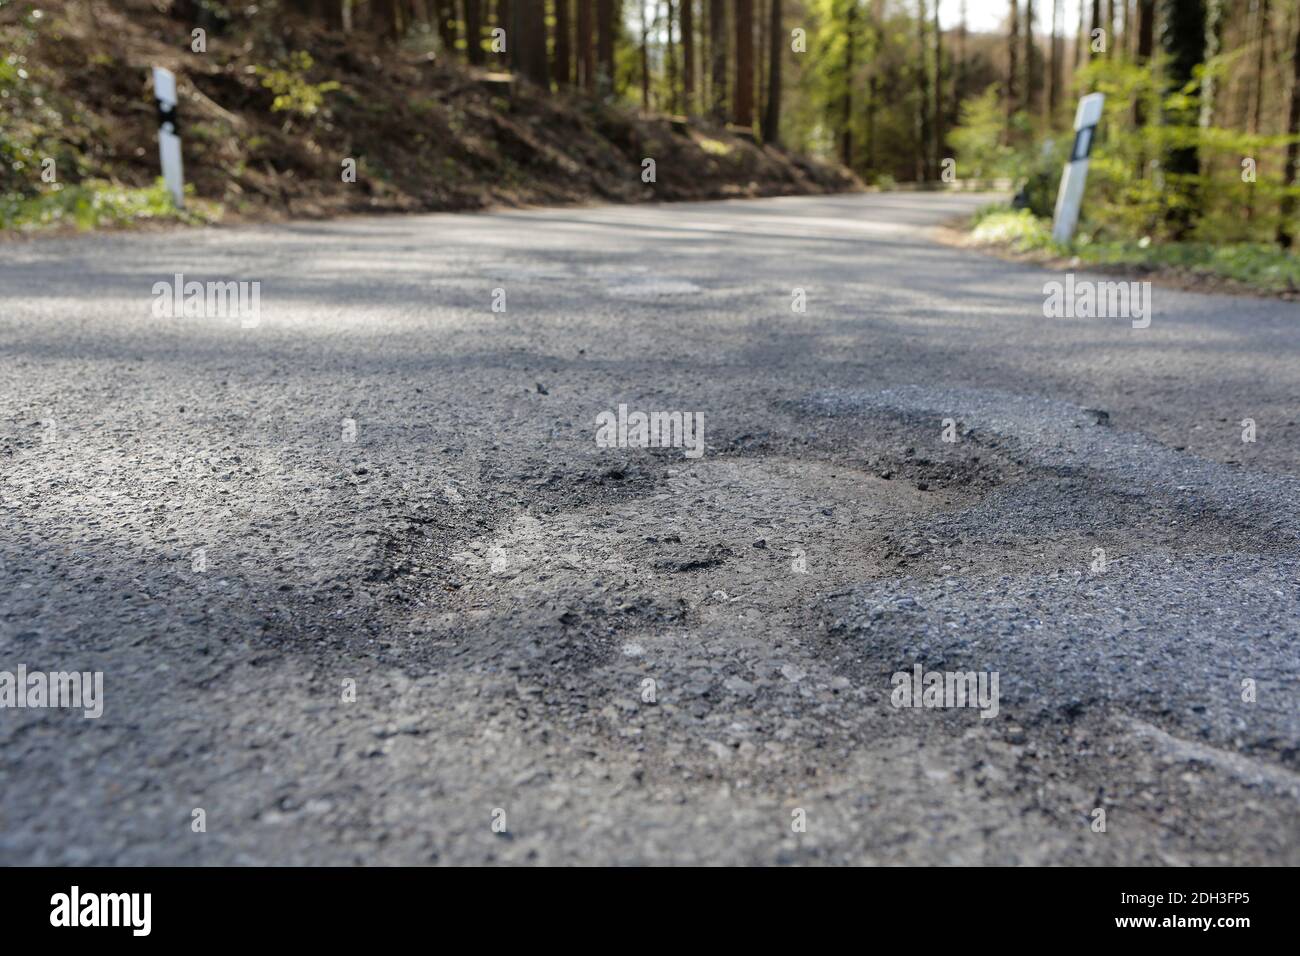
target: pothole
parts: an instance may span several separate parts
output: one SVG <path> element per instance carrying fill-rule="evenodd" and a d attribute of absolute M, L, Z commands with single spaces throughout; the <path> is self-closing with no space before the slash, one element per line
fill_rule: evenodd
<path fill-rule="evenodd" d="M 452 576 L 459 601 L 561 610 L 576 619 L 602 608 L 624 609 L 634 599 L 646 599 L 663 608 L 681 609 L 701 622 L 745 608 L 764 614 L 777 614 L 830 587 L 883 574 L 881 541 L 892 528 L 965 499 L 954 491 L 925 492 L 909 482 L 885 479 L 842 464 L 781 458 L 707 460 L 668 467 L 665 479 L 651 494 L 550 514 L 523 514 L 452 555 Z"/>

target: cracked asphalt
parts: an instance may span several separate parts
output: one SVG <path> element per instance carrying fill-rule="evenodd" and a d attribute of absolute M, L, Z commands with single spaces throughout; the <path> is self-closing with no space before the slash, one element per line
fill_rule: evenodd
<path fill-rule="evenodd" d="M 104 716 L 57 708 L 0 708 L 0 864 L 1300 864 L 1300 570 L 1300 309 L 1291 303 L 1154 289 L 1152 321 L 1043 318 L 1043 284 L 1062 275 L 935 243 L 930 227 L 989 200 L 972 194 L 897 194 L 420 216 L 8 243 L 0 260 L 0 671 L 102 671 Z M 187 281 L 260 281 L 260 320 L 155 317 L 152 287 L 181 273 Z M 703 414 L 705 450 L 597 446 L 596 417 L 619 408 Z M 999 709 L 893 707 L 894 673 L 996 672 Z"/>

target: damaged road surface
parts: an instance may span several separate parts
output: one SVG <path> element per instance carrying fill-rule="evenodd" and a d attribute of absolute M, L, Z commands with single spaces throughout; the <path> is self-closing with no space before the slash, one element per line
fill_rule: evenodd
<path fill-rule="evenodd" d="M 1294 304 L 1152 289 L 1149 327 L 1118 319 L 1044 319 L 1044 285 L 1063 276 L 934 243 L 929 228 L 986 200 L 962 193 L 885 195 L 411 217 L 11 244 L 0 268 L 0 673 L 103 675 L 96 716 L 57 705 L 0 707 L 0 862 L 35 864 L 671 863 L 1300 864 L 1299 468 L 1300 317 Z M 190 282 L 260 282 L 257 316 L 156 317 L 151 289 L 180 275 Z"/>

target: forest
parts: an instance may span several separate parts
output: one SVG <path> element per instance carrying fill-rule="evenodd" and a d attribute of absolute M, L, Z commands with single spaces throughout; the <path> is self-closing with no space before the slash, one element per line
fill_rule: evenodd
<path fill-rule="evenodd" d="M 1019 210 L 1040 219 L 1050 216 L 1076 104 L 1083 93 L 1104 92 L 1107 102 L 1093 157 L 1082 237 L 1099 240 L 1291 247 L 1298 226 L 1300 137 L 1300 4 L 1286 0 L 1007 0 L 992 30 L 968 27 L 968 0 L 252 0 L 174 0 L 138 7 L 166 13 L 175 35 L 161 39 L 181 49 L 195 37 L 226 54 L 225 73 L 252 76 L 274 96 L 269 109 L 290 114 L 293 135 L 346 126 L 347 68 L 361 59 L 373 64 L 371 85 L 416 56 L 479 78 L 481 88 L 527 92 L 534 117 L 550 108 L 617 109 L 632 124 L 653 116 L 682 129 L 714 130 L 760 146 L 759 156 L 802 156 L 845 167 L 867 186 L 1011 183 Z M 9 201 L 41 189 L 34 176 L 40 139 L 59 136 L 33 110 L 24 124 L 22 104 L 41 91 L 20 67 L 28 58 L 12 51 L 0 64 L 0 89 L 13 112 L 0 126 L 0 152 L 15 180 L 4 191 Z M 39 3 L 0 0 L 0 32 L 40 34 Z M 113 5 L 71 0 L 59 5 L 70 20 L 134 15 L 135 0 Z M 255 167 L 284 181 L 289 143 Z M 997 222 L 1030 242 L 1043 231 L 1024 217 Z M 251 108 L 220 88 L 206 97 L 233 111 Z M 509 174 L 525 185 L 542 164 L 531 160 Z M 725 155 L 728 141 L 709 138 L 697 155 Z M 459 106 L 454 88 L 440 92 L 440 105 L 454 112 Z M 642 146 L 647 135 L 607 133 Z M 798 189 L 787 169 L 782 190 Z M 446 163 L 463 171 L 467 165 L 453 155 Z"/>
<path fill-rule="evenodd" d="M 1300 122 L 1300 5 L 1277 0 L 1083 0 L 1077 22 L 1067 23 L 1065 1 L 1008 0 L 1002 36 L 968 31 L 965 0 L 700 0 L 368 0 L 296 0 L 295 9 L 342 30 L 369 30 L 398 44 L 413 33 L 435 33 L 443 50 L 476 66 L 493 58 L 545 89 L 575 88 L 628 99 L 647 111 L 707 116 L 749 129 L 762 141 L 837 159 L 870 183 L 937 180 L 948 157 L 958 177 L 1052 177 L 1079 95 L 1097 90 L 1108 95 L 1096 172 L 1113 226 L 1179 239 L 1198 233 L 1215 239 L 1270 238 L 1290 246 L 1296 229 L 1297 136 Z M 958 26 L 946 30 L 939 19 L 942 6 L 958 8 Z M 1051 191 L 1049 182 L 1028 198 L 1039 212 Z"/>

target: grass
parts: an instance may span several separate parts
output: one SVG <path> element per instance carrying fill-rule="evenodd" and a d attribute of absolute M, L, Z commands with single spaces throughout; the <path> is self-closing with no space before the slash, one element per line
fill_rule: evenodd
<path fill-rule="evenodd" d="M 696 137 L 696 141 L 701 150 L 710 155 L 723 157 L 727 156 L 733 151 L 733 147 L 721 141 L 701 135 Z"/>
<path fill-rule="evenodd" d="M 1053 257 L 1078 259 L 1081 263 L 1101 267 L 1118 267 L 1156 273 L 1162 271 L 1205 278 L 1229 280 L 1268 293 L 1300 292 L 1300 256 L 1273 245 L 1258 243 L 1213 244 L 1200 242 L 1154 243 L 1147 239 L 1135 240 L 1098 239 L 1085 234 L 1065 246 L 1052 242 L 1050 221 L 1036 217 L 1027 210 L 1012 210 L 1005 206 L 993 206 L 980 211 L 973 219 L 971 237 L 976 245 L 1000 246 L 1019 253 L 1039 253 Z"/>
<path fill-rule="evenodd" d="M 177 209 L 161 178 L 149 188 L 131 188 L 93 179 L 76 185 L 55 185 L 47 192 L 34 196 L 0 195 L 0 229 L 33 232 L 71 227 L 81 231 L 106 228 L 119 228 L 151 222 L 171 222 L 194 225 L 212 222 L 220 217 L 220 206 L 209 202 L 196 200 L 188 195 L 185 209 Z"/>

